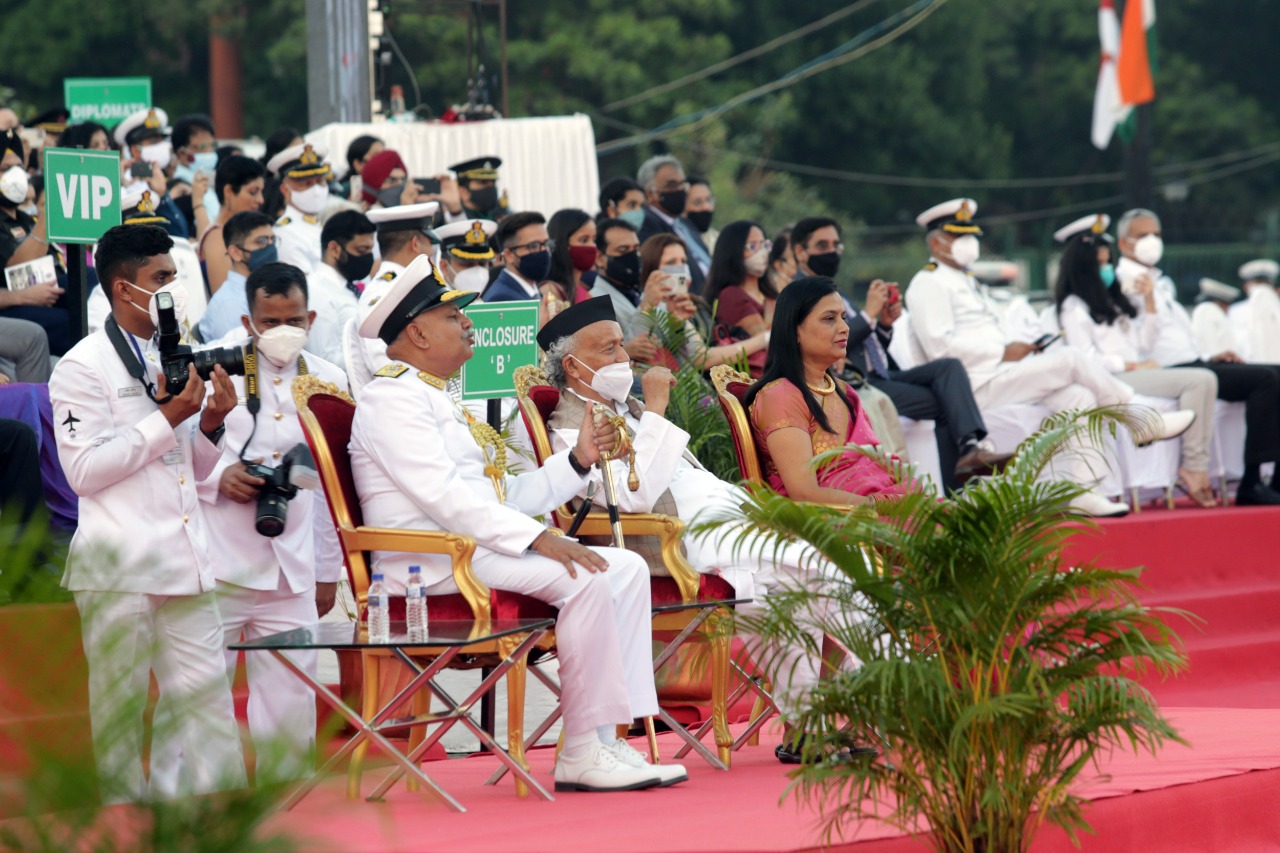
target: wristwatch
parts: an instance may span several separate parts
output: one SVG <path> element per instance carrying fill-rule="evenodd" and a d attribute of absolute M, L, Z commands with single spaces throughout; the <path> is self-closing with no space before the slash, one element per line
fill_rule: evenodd
<path fill-rule="evenodd" d="M 584 477 L 589 473 L 590 467 L 582 465 L 576 456 L 576 454 L 572 448 L 567 457 L 572 468 L 580 477 Z"/>
<path fill-rule="evenodd" d="M 225 424 L 220 424 L 216 429 L 209 431 L 201 430 L 202 433 L 212 444 L 217 445 L 225 433 Z"/>

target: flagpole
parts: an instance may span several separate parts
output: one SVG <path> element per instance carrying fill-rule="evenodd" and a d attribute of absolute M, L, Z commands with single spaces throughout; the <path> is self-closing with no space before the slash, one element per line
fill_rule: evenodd
<path fill-rule="evenodd" d="M 1139 208 L 1150 208 L 1154 201 L 1151 165 L 1151 102 L 1135 107 L 1135 121 L 1134 136 L 1130 144 L 1124 146 L 1124 192 L 1126 209 Z"/>

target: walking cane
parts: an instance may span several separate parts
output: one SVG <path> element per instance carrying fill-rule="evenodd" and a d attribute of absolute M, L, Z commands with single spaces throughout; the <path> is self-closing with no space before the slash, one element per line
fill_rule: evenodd
<path fill-rule="evenodd" d="M 616 433 L 615 443 L 612 449 L 601 454 L 598 464 L 601 470 L 607 508 L 614 539 L 614 546 L 618 548 L 626 548 L 618 506 L 617 489 L 610 463 L 614 459 L 622 457 L 624 447 L 629 452 L 631 470 L 628 482 L 629 487 L 633 492 L 639 488 L 639 482 L 634 465 L 634 449 L 627 447 L 628 440 L 624 418 L 596 403 L 593 414 L 602 414 Z"/>

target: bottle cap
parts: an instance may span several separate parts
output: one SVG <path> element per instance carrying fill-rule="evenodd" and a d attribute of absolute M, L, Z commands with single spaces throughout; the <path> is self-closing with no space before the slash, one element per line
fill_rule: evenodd
<path fill-rule="evenodd" d="M 371 581 L 380 581 L 384 579 L 383 573 L 379 572 L 374 572 L 371 576 Z"/>
<path fill-rule="evenodd" d="M 421 573 L 421 565 L 410 565 L 409 568 L 409 574 Z"/>

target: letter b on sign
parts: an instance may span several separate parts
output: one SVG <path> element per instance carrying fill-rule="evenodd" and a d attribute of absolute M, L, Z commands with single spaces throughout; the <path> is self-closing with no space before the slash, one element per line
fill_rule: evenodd
<path fill-rule="evenodd" d="M 75 243 L 92 243 L 97 241 L 105 231 L 121 222 L 120 158 L 118 152 L 104 152 L 79 149 L 46 149 L 44 153 L 45 184 L 51 190 L 46 194 L 48 239 L 52 242 Z"/>

